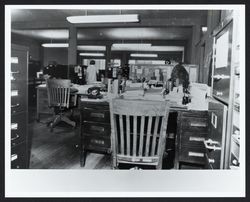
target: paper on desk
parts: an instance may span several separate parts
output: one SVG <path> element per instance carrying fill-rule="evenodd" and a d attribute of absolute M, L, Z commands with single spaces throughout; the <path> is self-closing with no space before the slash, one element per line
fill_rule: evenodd
<path fill-rule="evenodd" d="M 208 110 L 208 102 L 206 98 L 206 95 L 208 91 L 207 89 L 207 85 L 206 84 L 202 84 L 194 83 L 192 84 L 191 85 L 190 91 L 191 97 L 191 103 L 188 104 L 188 109 L 197 110 Z"/>
<path fill-rule="evenodd" d="M 92 85 L 81 85 L 73 84 L 72 87 L 77 89 L 78 90 L 78 94 L 89 94 L 87 92 L 90 87 L 94 87 L 94 85 L 90 84 Z"/>

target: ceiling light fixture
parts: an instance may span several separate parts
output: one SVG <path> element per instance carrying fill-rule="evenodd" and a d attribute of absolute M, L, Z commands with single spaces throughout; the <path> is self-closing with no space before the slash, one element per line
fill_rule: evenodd
<path fill-rule="evenodd" d="M 133 53 L 135 54 L 130 54 L 131 57 L 158 57 L 158 55 L 156 54 L 145 54 Z"/>
<path fill-rule="evenodd" d="M 70 46 L 67 44 L 69 43 L 46 43 L 42 44 L 43 47 L 50 48 L 62 48 Z"/>
<path fill-rule="evenodd" d="M 127 22 L 139 22 L 139 18 L 138 14 L 127 14 L 125 15 L 98 15 L 80 16 L 70 16 L 65 19 L 71 23 L 110 23 Z"/>
<path fill-rule="evenodd" d="M 83 56 L 95 56 L 99 57 L 104 56 L 104 53 L 81 53 L 78 55 Z"/>
<path fill-rule="evenodd" d="M 143 47 L 144 48 L 148 48 L 152 45 L 149 43 L 116 43 L 112 45 L 112 48 L 135 48 L 133 47 L 139 48 Z"/>
<path fill-rule="evenodd" d="M 91 45 L 78 45 L 77 48 L 79 50 L 84 50 L 87 51 L 85 50 L 90 51 L 106 51 L 106 46 Z"/>

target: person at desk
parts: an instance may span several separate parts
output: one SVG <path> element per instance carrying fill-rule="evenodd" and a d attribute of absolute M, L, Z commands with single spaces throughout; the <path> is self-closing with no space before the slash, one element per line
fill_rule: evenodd
<path fill-rule="evenodd" d="M 95 65 L 95 61 L 93 60 L 90 61 L 90 66 L 87 67 L 86 78 L 87 84 L 89 84 L 93 83 L 97 81 L 97 69 Z"/>
<path fill-rule="evenodd" d="M 175 87 L 179 87 L 177 86 L 182 85 L 184 89 L 187 89 L 189 85 L 189 75 L 185 68 L 182 64 L 182 62 L 179 62 L 173 69 L 171 74 L 172 88 Z"/>

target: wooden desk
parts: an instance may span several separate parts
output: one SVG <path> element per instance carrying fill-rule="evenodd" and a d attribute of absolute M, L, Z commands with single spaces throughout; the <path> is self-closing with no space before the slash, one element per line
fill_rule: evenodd
<path fill-rule="evenodd" d="M 139 92 L 135 91 L 123 95 L 123 99 L 137 99 L 150 100 L 154 99 L 161 100 L 165 99 L 170 101 L 170 112 L 178 112 L 177 123 L 177 129 L 175 145 L 175 149 L 176 153 L 175 158 L 175 168 L 178 169 L 182 167 L 180 165 L 187 163 L 204 166 L 205 162 L 205 150 L 203 141 L 207 134 L 207 111 L 205 110 L 199 111 L 188 108 L 188 106 L 181 104 L 182 96 L 181 94 L 171 94 L 164 98 L 160 95 L 153 94 L 153 93 L 142 96 Z M 96 100 L 84 98 L 79 100 L 78 104 L 81 116 L 81 128 L 80 132 L 81 140 L 81 166 L 84 166 L 86 151 L 89 150 L 96 152 L 102 152 L 109 153 L 111 152 L 110 143 L 110 131 L 109 98 Z"/>

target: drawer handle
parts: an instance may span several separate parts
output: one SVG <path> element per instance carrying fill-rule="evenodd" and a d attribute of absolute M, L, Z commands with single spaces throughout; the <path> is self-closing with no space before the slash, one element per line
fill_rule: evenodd
<path fill-rule="evenodd" d="M 205 123 L 190 123 L 190 126 L 195 127 L 206 127 L 208 125 Z"/>
<path fill-rule="evenodd" d="M 104 141 L 102 140 L 91 139 L 91 143 L 94 143 L 104 145 Z"/>
<path fill-rule="evenodd" d="M 11 137 L 11 141 L 13 141 L 19 138 L 20 136 L 17 134 L 15 134 L 15 137 Z"/>
<path fill-rule="evenodd" d="M 11 161 L 16 161 L 14 160 L 18 159 L 18 155 L 16 154 L 12 154 L 11 157 Z"/>
<path fill-rule="evenodd" d="M 208 140 L 204 140 L 204 144 L 206 148 L 212 150 L 216 151 L 217 150 L 221 150 L 221 147 L 215 146 L 216 143 L 218 146 L 219 142 L 211 140 L 211 139 Z M 209 145 L 212 144 L 214 145 Z"/>
<path fill-rule="evenodd" d="M 204 153 L 194 152 L 188 152 L 188 156 L 200 157 L 204 157 Z"/>
<path fill-rule="evenodd" d="M 91 113 L 90 115 L 91 117 L 100 118 L 104 118 L 104 114 L 102 113 Z"/>
<path fill-rule="evenodd" d="M 100 132 L 104 132 L 105 128 L 104 130 L 104 127 L 94 126 L 89 127 L 91 128 L 91 130 Z"/>
<path fill-rule="evenodd" d="M 213 159 L 208 158 L 208 163 L 215 163 L 215 160 Z"/>
<path fill-rule="evenodd" d="M 11 105 L 11 108 L 19 107 L 21 105 L 18 103 L 14 105 Z"/>
<path fill-rule="evenodd" d="M 199 137 L 195 137 L 191 136 L 189 139 L 189 141 L 195 141 L 200 142 L 204 142 L 205 138 Z"/>

